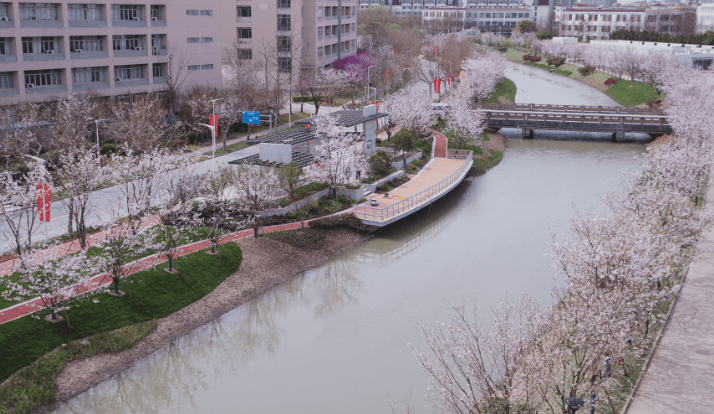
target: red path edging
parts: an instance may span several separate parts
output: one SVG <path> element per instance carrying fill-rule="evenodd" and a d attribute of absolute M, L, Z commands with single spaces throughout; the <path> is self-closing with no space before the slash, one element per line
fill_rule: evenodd
<path fill-rule="evenodd" d="M 448 139 L 441 133 L 437 131 L 433 131 L 434 137 L 434 152 L 433 156 L 437 158 L 447 158 Z"/>
<path fill-rule="evenodd" d="M 0 310 L 0 324 L 5 323 L 36 312 L 43 308 L 41 298 L 38 297 L 22 303 Z M 112 282 L 112 278 L 103 273 L 91 278 L 80 287 L 79 294 L 108 285 Z M 132 274 L 146 269 L 153 265 L 167 261 L 165 256 L 162 261 L 161 255 L 153 255 L 137 260 L 139 261 L 126 265 L 134 268 L 128 274 Z M 183 256 L 210 247 L 210 241 L 204 240 L 179 247 L 178 256 Z M 229 234 L 225 236 L 220 240 L 219 244 L 231 242 L 254 235 L 253 229 L 249 229 Z M 262 228 L 259 234 L 277 231 L 297 229 L 301 227 L 301 223 L 297 222 L 266 227 Z M 309 225 L 309 221 L 304 222 Z"/>

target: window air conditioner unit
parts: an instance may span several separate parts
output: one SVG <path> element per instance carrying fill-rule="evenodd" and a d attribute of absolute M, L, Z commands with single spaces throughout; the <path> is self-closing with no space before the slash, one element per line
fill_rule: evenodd
<path fill-rule="evenodd" d="M 26 88 L 35 88 L 35 84 L 33 83 L 28 83 L 27 85 L 26 83 Z"/>
<path fill-rule="evenodd" d="M 137 46 L 132 49 L 136 51 L 140 51 L 143 49 L 139 46 Z"/>
<path fill-rule="evenodd" d="M 76 48 L 75 53 L 83 53 L 83 49 L 77 49 Z"/>
<path fill-rule="evenodd" d="M 8 17 L 4 16 L 3 15 L 0 19 L 0 21 L 8 21 Z"/>
<path fill-rule="evenodd" d="M 49 54 L 53 54 L 56 52 L 53 50 L 47 50 L 46 53 Z"/>
<path fill-rule="evenodd" d="M 140 20 L 139 17 L 134 17 L 133 20 L 135 21 L 139 21 Z"/>
<path fill-rule="evenodd" d="M 158 20 L 157 17 L 152 17 L 151 20 L 153 21 L 157 21 Z"/>
<path fill-rule="evenodd" d="M 123 80 L 119 77 L 115 77 L 115 81 L 118 81 L 116 82 Z"/>

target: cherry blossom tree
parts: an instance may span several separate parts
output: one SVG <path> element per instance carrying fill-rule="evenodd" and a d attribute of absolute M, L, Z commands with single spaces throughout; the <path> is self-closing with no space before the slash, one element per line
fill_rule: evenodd
<path fill-rule="evenodd" d="M 279 179 L 274 170 L 266 167 L 248 164 L 241 164 L 238 168 L 233 170 L 232 176 L 230 180 L 232 184 L 229 190 L 230 197 L 236 201 L 240 209 L 245 213 L 247 221 L 246 224 L 250 226 L 254 229 L 254 237 L 258 238 L 258 232 L 267 218 L 267 212 L 277 207 L 277 199 L 281 193 Z"/>
<path fill-rule="evenodd" d="M 313 180 L 326 183 L 329 187 L 334 198 L 338 189 L 348 184 L 351 177 L 358 170 L 365 171 L 367 166 L 363 142 L 355 134 L 343 132 L 340 127 L 335 125 L 335 121 L 332 116 L 319 117 L 313 127 L 321 142 L 316 146 L 315 163 L 309 167 L 308 174 Z"/>
<path fill-rule="evenodd" d="M 20 256 L 24 250 L 29 250 L 32 245 L 32 238 L 40 225 L 37 198 L 37 187 L 43 183 L 53 191 L 52 183 L 49 178 L 49 174 L 45 167 L 44 163 L 33 162 L 28 164 L 29 169 L 26 175 L 16 181 L 8 174 L 0 174 L 0 193 L 6 202 L 0 203 L 0 215 L 7 225 L 8 231 L 3 233 L 6 243 Z"/>
<path fill-rule="evenodd" d="M 220 168 L 214 173 L 202 178 L 199 191 L 200 197 L 193 201 L 199 205 L 197 207 L 200 212 L 201 225 L 198 229 L 205 239 L 211 241 L 211 253 L 217 252 L 220 257 L 219 242 L 224 236 L 237 229 L 246 227 L 246 221 L 237 218 L 241 210 L 238 202 L 231 197 L 234 173 L 231 166 Z"/>
<path fill-rule="evenodd" d="M 23 282 L 15 282 L 10 279 L 5 280 L 5 289 L 1 294 L 6 300 L 19 301 L 24 301 L 39 297 L 41 309 L 49 309 L 51 313 L 51 320 L 57 321 L 57 312 L 63 312 L 70 328 L 72 328 L 66 311 L 94 293 L 94 289 L 100 284 L 96 281 L 89 280 L 99 271 L 98 259 L 88 257 L 86 250 L 70 255 L 66 255 L 66 249 L 57 243 L 50 247 L 40 250 L 30 250 L 23 252 L 17 266 L 13 270 L 22 272 Z M 32 316 L 39 319 L 39 311 Z"/>
<path fill-rule="evenodd" d="M 406 93 L 398 93 L 387 96 L 380 104 L 382 111 L 389 113 L 389 118 L 384 128 L 388 128 L 388 133 L 391 138 L 391 130 L 396 127 L 404 128 L 410 131 L 414 136 L 419 137 L 425 136 L 429 131 L 430 126 L 435 122 L 435 113 L 429 104 L 420 99 L 415 100 L 413 95 Z"/>
<path fill-rule="evenodd" d="M 68 212 L 68 232 L 72 232 L 72 227 L 76 228 L 79 241 L 82 249 L 87 248 L 86 220 L 93 211 L 92 195 L 103 183 L 107 179 L 106 169 L 100 166 L 100 161 L 96 153 L 84 147 L 70 147 L 61 151 L 56 163 L 53 177 L 57 188 L 66 195 L 61 201 Z"/>

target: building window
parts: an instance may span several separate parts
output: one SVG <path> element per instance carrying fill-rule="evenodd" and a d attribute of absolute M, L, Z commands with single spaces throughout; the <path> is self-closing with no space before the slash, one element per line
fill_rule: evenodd
<path fill-rule="evenodd" d="M 190 71 L 200 70 L 200 65 L 190 65 L 186 68 Z"/>
<path fill-rule="evenodd" d="M 213 41 L 213 37 L 202 37 L 201 39 L 201 43 L 212 43 Z"/>
<path fill-rule="evenodd" d="M 60 37 L 23 37 L 22 40 L 23 50 L 23 54 L 33 54 L 46 53 L 50 54 L 55 53 L 60 53 Z"/>
<path fill-rule="evenodd" d="M 238 6 L 237 9 L 237 17 L 251 17 L 251 6 Z"/>
<path fill-rule="evenodd" d="M 187 42 L 190 43 L 199 43 L 199 39 L 200 40 L 198 37 L 195 37 L 191 38 L 187 38 Z"/>
<path fill-rule="evenodd" d="M 356 31 L 356 25 L 357 24 L 353 23 L 351 25 L 351 31 L 354 32 Z"/>
<path fill-rule="evenodd" d="M 279 67 L 279 72 L 284 73 L 290 73 L 291 71 L 291 59 L 288 57 L 279 57 L 278 63 Z"/>
<path fill-rule="evenodd" d="M 237 58 L 240 60 L 248 60 L 252 59 L 252 49 L 237 49 Z"/>
<path fill-rule="evenodd" d="M 355 46 L 355 41 L 353 38 L 350 42 L 351 46 L 351 48 L 354 48 Z"/>
<path fill-rule="evenodd" d="M 188 15 L 195 16 L 199 15 L 199 10 L 187 10 L 186 13 Z"/>
<path fill-rule="evenodd" d="M 101 37 L 97 36 L 70 36 L 70 52 L 90 52 L 103 51 L 103 43 Z"/>
<path fill-rule="evenodd" d="M 25 71 L 25 85 L 43 86 L 62 85 L 61 74 L 61 70 L 57 69 L 55 70 L 47 70 Z"/>
<path fill-rule="evenodd" d="M 73 84 L 77 84 L 97 82 L 105 82 L 105 68 L 101 67 L 90 67 L 86 68 L 76 68 L 72 69 L 72 80 Z"/>
<path fill-rule="evenodd" d="M 152 55 L 161 55 L 166 53 L 161 51 L 165 51 L 166 47 L 164 44 L 163 39 L 163 35 L 157 35 L 155 34 L 151 36 Z"/>
<path fill-rule="evenodd" d="M 144 65 L 128 65 L 126 66 L 115 66 L 114 71 L 114 76 L 116 81 L 121 81 L 133 79 L 144 79 Z"/>
<path fill-rule="evenodd" d="M 317 50 L 317 57 L 320 58 L 323 56 L 323 47 L 318 47 Z"/>
<path fill-rule="evenodd" d="M 11 45 L 10 38 L 0 38 L 0 55 L 11 55 Z"/>
<path fill-rule="evenodd" d="M 237 31 L 238 35 L 238 39 L 252 39 L 252 29 L 250 28 L 238 28 Z"/>
<path fill-rule="evenodd" d="M 57 20 L 57 5 L 49 3 L 20 3 L 20 20 Z"/>
<path fill-rule="evenodd" d="M 213 11 L 211 10 L 201 10 L 200 13 L 200 15 L 205 16 L 211 16 L 213 15 Z"/>
<path fill-rule="evenodd" d="M 150 12 L 151 16 L 151 20 L 154 21 L 163 20 L 161 6 L 159 5 L 151 5 Z"/>
<path fill-rule="evenodd" d="M 152 66 L 152 74 L 154 78 L 161 78 L 165 77 L 165 65 L 160 63 L 154 63 Z"/>
<path fill-rule="evenodd" d="M 356 13 L 356 9 L 355 7 L 351 7 L 351 13 L 353 17 L 354 17 Z"/>
<path fill-rule="evenodd" d="M 208 70 L 213 69 L 213 64 L 204 64 L 206 65 L 202 65 L 201 68 L 203 70 Z"/>
<path fill-rule="evenodd" d="M 317 9 L 317 17 L 319 18 L 323 17 L 323 6 L 318 6 Z"/>
<path fill-rule="evenodd" d="M 12 72 L 0 72 L 0 89 L 13 89 L 14 87 L 14 76 Z"/>
<path fill-rule="evenodd" d="M 277 14 L 277 30 L 290 30 L 291 28 L 291 22 L 290 15 L 281 14 Z"/>
<path fill-rule="evenodd" d="M 113 50 L 117 51 L 122 50 L 145 50 L 144 40 L 144 36 L 140 35 L 113 35 Z"/>
<path fill-rule="evenodd" d="M 0 18 L 5 18 L 5 20 L 9 19 L 8 8 L 8 3 L 0 3 Z M 2 73 L 6 73 L 8 72 L 4 72 Z"/>
<path fill-rule="evenodd" d="M 278 8 L 290 8 L 291 6 L 291 0 L 278 0 Z"/>
<path fill-rule="evenodd" d="M 68 20 L 73 21 L 101 21 L 101 12 L 100 5 L 96 4 L 68 4 Z"/>
<path fill-rule="evenodd" d="M 322 27 L 318 27 L 317 32 L 317 37 L 318 39 L 322 39 L 323 37 L 324 28 Z"/>
<path fill-rule="evenodd" d="M 289 36 L 278 36 L 277 38 L 278 46 L 277 44 L 278 52 L 290 52 L 291 48 L 291 37 Z"/>
<path fill-rule="evenodd" d="M 112 5 L 112 9 L 111 12 L 113 21 L 136 21 L 143 20 L 140 6 L 136 5 Z"/>

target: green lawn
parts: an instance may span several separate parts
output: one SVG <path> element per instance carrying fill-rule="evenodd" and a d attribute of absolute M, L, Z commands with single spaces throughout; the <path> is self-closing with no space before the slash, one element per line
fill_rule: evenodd
<path fill-rule="evenodd" d="M 494 91 L 490 94 L 488 98 L 482 100 L 481 102 L 492 103 L 498 103 L 498 97 L 502 96 L 509 100 L 509 101 L 514 102 L 517 88 L 514 82 L 509 79 L 504 77 L 495 87 Z"/>
<path fill-rule="evenodd" d="M 615 78 L 616 81 L 614 85 L 604 92 L 607 95 L 620 104 L 624 106 L 635 106 L 644 103 L 648 100 L 657 98 L 658 96 L 656 91 L 649 85 L 641 82 L 631 81 Z"/>
<path fill-rule="evenodd" d="M 216 151 L 215 155 L 217 156 L 222 155 L 239 150 L 248 146 L 247 141 L 241 141 L 234 144 L 228 145 L 226 149 L 223 149 L 221 143 L 217 142 L 216 145 Z M 203 153 L 205 154 L 203 155 L 212 156 L 212 151 L 208 151 Z"/>
<path fill-rule="evenodd" d="M 491 156 L 484 158 L 478 158 L 473 160 L 473 164 L 472 169 L 476 174 L 482 174 L 500 162 L 503 156 L 503 152 L 496 150 L 491 150 Z"/>
<path fill-rule="evenodd" d="M 99 303 L 88 301 L 67 312 L 72 328 L 70 329 L 65 321 L 53 324 L 42 319 L 36 320 L 28 316 L 0 325 L 0 346 L 3 356 L 0 362 L 0 382 L 17 370 L 30 364 L 38 358 L 55 348 L 76 339 L 87 337 L 119 328 L 163 317 L 203 297 L 239 268 L 242 258 L 242 251 L 234 242 L 221 246 L 222 258 L 204 253 L 205 250 L 187 255 L 175 265 L 179 272 L 178 277 L 164 271 L 166 263 L 156 266 L 156 270 L 144 270 L 128 277 L 132 296 L 115 297 L 105 293 L 95 295 Z M 125 283 L 120 283 L 120 289 L 126 290 Z M 49 311 L 43 311 L 40 316 L 44 317 Z"/>

